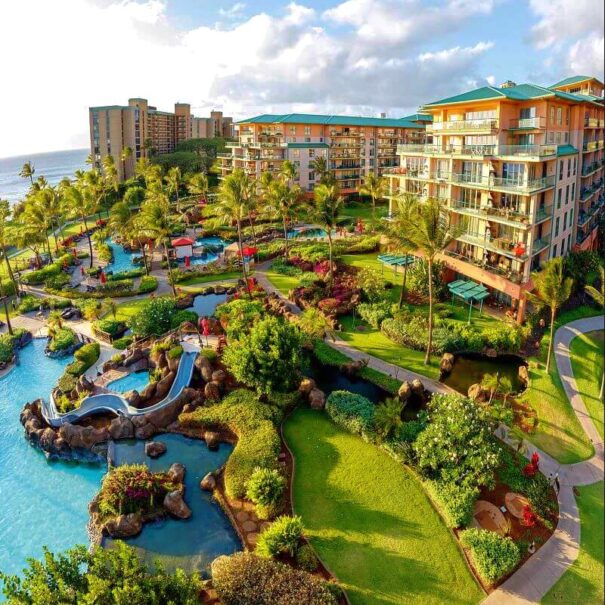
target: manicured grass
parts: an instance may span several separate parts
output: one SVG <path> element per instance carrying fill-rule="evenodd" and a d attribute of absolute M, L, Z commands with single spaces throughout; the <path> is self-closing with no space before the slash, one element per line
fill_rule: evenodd
<path fill-rule="evenodd" d="M 580 393 L 596 428 L 601 436 L 604 437 L 604 411 L 603 402 L 599 399 L 600 383 L 604 368 L 603 354 L 605 343 L 605 332 L 602 330 L 580 335 L 573 340 L 570 347 L 573 373 Z"/>
<path fill-rule="evenodd" d="M 126 321 L 138 312 L 147 301 L 148 297 L 143 299 L 138 299 L 124 302 L 117 305 L 116 315 L 116 319 L 120 321 Z"/>
<path fill-rule="evenodd" d="M 368 198 L 362 201 L 358 201 L 347 204 L 342 210 L 340 218 L 351 217 L 355 219 L 360 218 L 366 222 L 371 223 L 373 219 L 372 212 L 372 207 L 371 200 Z M 382 202 L 377 202 L 376 207 L 376 219 L 377 221 L 388 215 L 388 203 Z"/>
<path fill-rule="evenodd" d="M 483 596 L 466 565 L 454 539 L 430 504 L 419 483 L 411 473 L 376 447 L 338 428 L 324 413 L 307 409 L 298 409 L 288 420 L 284 429 L 286 439 L 294 454 L 296 465 L 293 489 L 295 512 L 302 516 L 308 536 L 321 557 L 345 587 L 352 605 L 443 604 L 461 605 L 479 602 Z"/>
<path fill-rule="evenodd" d="M 176 285 L 179 286 L 189 286 L 199 284 L 203 284 L 211 282 L 220 282 L 221 280 L 232 279 L 237 279 L 242 276 L 241 272 L 237 271 L 233 271 L 231 272 L 226 272 L 218 274 L 210 275 L 202 275 L 189 278 Z"/>
<path fill-rule="evenodd" d="M 581 547 L 579 557 L 542 600 L 543 605 L 574 603 L 585 605 L 601 605 L 604 601 L 604 545 L 605 541 L 604 520 L 604 484 L 602 481 L 595 484 L 578 488 L 579 494 L 577 501 L 579 506 L 581 522 Z"/>
<path fill-rule="evenodd" d="M 296 276 L 290 276 L 281 274 L 276 272 L 269 269 L 266 273 L 267 277 L 273 286 L 279 290 L 279 292 L 285 296 L 287 296 L 290 290 L 296 288 L 299 284 L 299 278 Z"/>
<path fill-rule="evenodd" d="M 339 334 L 348 344 L 362 351 L 385 361 L 436 380 L 439 376 L 439 356 L 433 355 L 429 366 L 424 364 L 425 353 L 421 351 L 416 351 L 394 343 L 378 330 L 373 328 L 358 318 L 354 321 L 352 317 L 348 316 L 340 319 L 343 329 Z"/>
<path fill-rule="evenodd" d="M 560 462 L 566 464 L 574 463 L 591 457 L 594 451 L 563 390 L 556 366 L 553 361 L 548 375 L 543 368 L 529 367 L 530 386 L 520 399 L 536 410 L 539 422 L 535 433 L 523 436 Z"/>

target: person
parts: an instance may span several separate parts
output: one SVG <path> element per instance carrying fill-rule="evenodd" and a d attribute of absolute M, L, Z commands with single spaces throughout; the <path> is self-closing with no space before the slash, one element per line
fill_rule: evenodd
<path fill-rule="evenodd" d="M 560 491 L 560 484 L 558 472 L 556 475 L 555 473 L 554 483 L 556 494 L 558 495 Z"/>
<path fill-rule="evenodd" d="M 206 346 L 209 346 L 208 336 L 210 335 L 210 327 L 208 317 L 204 316 L 201 321 L 202 329 L 202 333 L 206 340 Z"/>

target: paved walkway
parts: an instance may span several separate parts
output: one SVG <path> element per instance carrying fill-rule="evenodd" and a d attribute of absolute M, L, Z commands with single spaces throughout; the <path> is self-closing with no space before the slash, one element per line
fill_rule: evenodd
<path fill-rule="evenodd" d="M 602 315 L 572 322 L 558 329 L 555 335 L 554 352 L 558 370 L 564 389 L 581 424 L 594 446 L 595 454 L 590 460 L 570 465 L 563 465 L 528 442 L 524 442 L 524 454 L 528 459 L 536 451 L 540 457 L 540 469 L 547 476 L 558 475 L 561 486 L 558 496 L 559 522 L 555 531 L 548 541 L 520 568 L 506 581 L 483 601 L 484 605 L 527 605 L 539 603 L 543 597 L 578 557 L 580 546 L 580 522 L 579 513 L 573 490 L 574 486 L 588 485 L 604 479 L 604 444 L 590 417 L 577 387 L 572 368 L 569 348 L 572 340 L 580 334 L 605 329 L 605 322 Z M 400 380 L 420 379 L 428 390 L 435 392 L 453 392 L 445 385 L 376 358 L 350 346 L 338 337 L 335 342 L 326 342 L 352 359 L 369 359 L 368 366 Z M 280 298 L 286 299 L 271 283 L 265 273 L 270 263 L 263 263 L 257 267 L 256 279 L 268 291 L 277 293 Z M 508 427 L 501 425 L 496 432 L 499 438 L 514 447 L 518 445 L 518 441 L 510 435 Z M 287 301 L 293 313 L 300 313 L 300 309 L 292 303 Z"/>
<path fill-rule="evenodd" d="M 604 479 L 604 452 L 603 441 L 593 424 L 577 387 L 571 364 L 570 353 L 570 343 L 579 334 L 605 329 L 603 315 L 572 322 L 558 329 L 555 335 L 554 349 L 557 366 L 563 387 L 580 422 L 595 448 L 595 454 L 590 460 L 570 465 L 562 465 L 529 444 L 525 455 L 530 457 L 534 450 L 540 454 L 540 468 L 546 475 L 559 473 L 561 487 L 558 497 L 560 518 L 557 528 L 549 540 L 516 572 L 484 601 L 484 605 L 527 605 L 539 602 L 578 557 L 580 548 L 581 524 L 573 487 L 579 485 L 588 485 Z"/>

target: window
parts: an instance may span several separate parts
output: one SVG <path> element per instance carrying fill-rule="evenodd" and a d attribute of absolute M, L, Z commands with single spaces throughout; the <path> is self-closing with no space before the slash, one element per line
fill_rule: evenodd
<path fill-rule="evenodd" d="M 553 258 L 557 256 L 557 245 L 555 244 L 552 251 L 552 257 L 550 258 Z"/>
<path fill-rule="evenodd" d="M 575 183 L 572 183 L 571 196 L 571 201 L 575 201 L 575 187 L 576 187 Z"/>
<path fill-rule="evenodd" d="M 292 155 L 290 156 L 294 159 L 296 159 L 300 158 L 300 149 L 292 149 L 291 153 Z"/>
<path fill-rule="evenodd" d="M 557 109 L 557 123 L 558 125 L 562 125 L 562 109 L 563 108 L 559 107 Z"/>
<path fill-rule="evenodd" d="M 553 124 L 555 123 L 555 109 L 554 107 L 550 107 L 550 123 Z"/>
<path fill-rule="evenodd" d="M 572 249 L 571 248 L 571 234 L 568 236 L 567 245 L 568 250 Z"/>
<path fill-rule="evenodd" d="M 562 188 L 559 188 L 557 192 L 557 209 L 560 209 L 561 205 L 562 197 Z"/>
<path fill-rule="evenodd" d="M 557 237 L 559 233 L 560 219 L 560 217 L 557 217 L 555 221 L 555 231 L 554 236 Z"/>
<path fill-rule="evenodd" d="M 565 231 L 567 227 L 567 221 L 568 213 L 566 212 L 563 217 L 563 231 Z"/>
<path fill-rule="evenodd" d="M 502 172 L 503 178 L 513 182 L 519 184 L 523 183 L 524 179 L 525 169 L 525 165 L 518 163 L 512 163 L 504 162 L 503 165 Z"/>
<path fill-rule="evenodd" d="M 310 181 L 314 181 L 315 179 L 315 172 L 313 171 L 309 171 L 308 176 L 308 180 Z"/>
<path fill-rule="evenodd" d="M 577 156 L 574 156 L 573 165 L 573 172 L 574 176 L 576 175 L 577 167 Z"/>
<path fill-rule="evenodd" d="M 315 157 L 315 149 L 309 149 L 308 154 L 310 159 Z"/>
<path fill-rule="evenodd" d="M 562 180 L 564 171 L 564 165 L 563 160 L 560 160 L 559 163 L 559 180 Z"/>
<path fill-rule="evenodd" d="M 569 203 L 570 187 L 568 184 L 566 187 L 566 189 L 565 204 L 567 205 Z"/>
<path fill-rule="evenodd" d="M 571 174 L 571 161 L 569 158 L 567 161 L 567 178 L 570 178 Z"/>
<path fill-rule="evenodd" d="M 563 240 L 561 246 L 561 255 L 564 255 L 565 253 L 565 240 Z"/>
<path fill-rule="evenodd" d="M 296 135 L 296 126 L 291 126 L 290 125 L 289 130 L 290 135 Z"/>
<path fill-rule="evenodd" d="M 565 124 L 568 125 L 569 125 L 570 121 L 570 108 L 568 108 L 567 107 L 565 116 L 566 114 Z"/>
<path fill-rule="evenodd" d="M 310 136 L 311 134 L 311 127 L 309 126 L 305 126 L 304 129 L 304 135 L 306 136 Z"/>
<path fill-rule="evenodd" d="M 552 145 L 555 141 L 555 133 L 551 130 L 546 136 L 546 142 L 548 145 Z"/>

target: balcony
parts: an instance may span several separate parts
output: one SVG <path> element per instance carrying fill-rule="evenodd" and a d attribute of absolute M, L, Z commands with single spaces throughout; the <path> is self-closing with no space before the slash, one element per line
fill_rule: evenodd
<path fill-rule="evenodd" d="M 600 141 L 590 141 L 584 142 L 583 147 L 583 152 L 588 152 L 595 151 L 601 149 L 603 149 L 604 145 L 604 141 L 602 140 L 598 140 Z"/>
<path fill-rule="evenodd" d="M 336 165 L 335 163 L 331 163 L 330 165 L 330 169 L 333 170 L 346 170 L 357 169 L 361 167 L 362 166 L 358 163 L 354 163 L 343 165 Z"/>
<path fill-rule="evenodd" d="M 581 171 L 582 177 L 584 177 L 589 176 L 601 168 L 602 164 L 601 162 L 595 161 L 582 167 L 582 173 Z"/>
<path fill-rule="evenodd" d="M 551 175 L 546 177 L 524 181 L 519 181 L 518 179 L 502 177 L 490 177 L 488 188 L 490 189 L 502 189 L 508 191 L 523 193 L 527 194 L 539 191 L 553 187 L 555 183 L 555 176 Z"/>
<path fill-rule="evenodd" d="M 599 119 L 595 118 L 585 118 L 584 123 L 584 127 L 587 128 L 598 128 L 600 127 L 600 123 Z"/>
<path fill-rule="evenodd" d="M 531 254 L 535 255 L 542 251 L 550 245 L 550 236 L 544 236 L 538 239 L 537 239 L 532 243 Z"/>
<path fill-rule="evenodd" d="M 497 119 L 477 119 L 473 120 L 461 120 L 438 122 L 434 122 L 426 126 L 427 132 L 435 131 L 446 132 L 482 132 L 480 131 L 489 132 L 497 131 L 499 123 Z"/>
<path fill-rule="evenodd" d="M 530 157 L 544 158 L 550 156 L 555 156 L 557 153 L 557 145 L 499 145 L 497 149 L 497 153 L 494 155 L 501 156 Z"/>
<path fill-rule="evenodd" d="M 509 126 L 509 130 L 527 130 L 546 129 L 546 117 L 537 116 L 539 117 L 521 118 L 511 120 Z"/>
<path fill-rule="evenodd" d="M 508 267 L 510 260 L 508 259 L 497 264 L 491 264 L 468 255 L 463 254 L 457 251 L 449 250 L 445 252 L 445 261 L 451 268 L 460 273 L 467 274 L 464 266 L 460 263 L 466 263 L 471 271 L 469 277 L 473 277 L 489 285 L 498 289 L 502 289 L 502 285 L 498 280 L 490 279 L 490 276 L 506 280 L 517 285 L 524 283 L 523 274 Z M 486 272 L 490 275 L 480 276 L 482 271 Z"/>
<path fill-rule="evenodd" d="M 509 238 L 504 237 L 489 239 L 485 233 L 465 232 L 456 239 L 468 244 L 474 245 L 507 257 L 508 258 L 521 261 L 528 259 L 527 248 L 523 242 L 515 242 Z"/>
<path fill-rule="evenodd" d="M 519 228 L 528 228 L 532 222 L 532 214 L 518 211 L 507 207 L 491 207 L 487 206 L 477 207 L 472 206 L 467 202 L 460 200 L 452 200 L 450 207 L 456 212 L 464 215 L 481 217 L 486 220 L 508 225 Z M 548 219 L 552 213 L 552 205 L 538 210 L 536 213 L 536 218 L 535 223 Z"/>
<path fill-rule="evenodd" d="M 541 159 L 545 157 L 555 156 L 557 152 L 557 145 L 433 145 L 411 144 L 397 145 L 397 153 L 401 155 L 411 155 L 415 156 L 438 155 L 477 157 L 521 157 L 529 159 Z"/>

